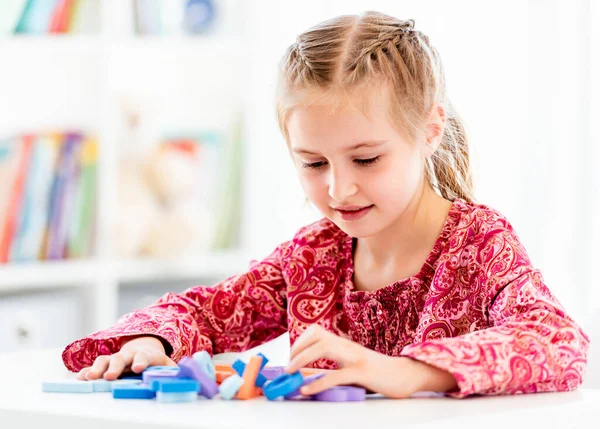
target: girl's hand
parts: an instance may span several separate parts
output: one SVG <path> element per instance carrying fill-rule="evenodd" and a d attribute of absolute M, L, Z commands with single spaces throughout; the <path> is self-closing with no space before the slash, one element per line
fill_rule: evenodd
<path fill-rule="evenodd" d="M 327 374 L 301 389 L 301 393 L 305 395 L 312 395 L 337 385 L 358 385 L 366 388 L 371 391 L 393 398 L 406 398 L 419 391 L 432 391 L 445 392 L 457 387 L 455 379 L 450 373 L 420 362 L 404 357 L 391 357 L 371 350 L 349 340 L 335 335 L 318 325 L 312 325 L 295 342 L 291 350 L 290 363 L 286 369 L 287 373 L 293 373 L 319 359 L 326 358 L 336 361 L 340 369 Z"/>
<path fill-rule="evenodd" d="M 155 337 L 145 336 L 139 336 L 127 341 L 121 348 L 119 352 L 112 355 L 106 355 L 98 356 L 91 367 L 83 368 L 77 375 L 77 379 L 82 380 L 91 380 L 101 378 L 108 380 L 116 380 L 122 373 L 130 370 L 136 373 L 140 373 L 149 366 L 177 366 L 176 363 L 166 356 L 164 347 L 161 341 Z"/>

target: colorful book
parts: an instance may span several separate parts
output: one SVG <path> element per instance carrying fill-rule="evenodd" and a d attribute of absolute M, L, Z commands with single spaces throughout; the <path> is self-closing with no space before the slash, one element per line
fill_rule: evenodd
<path fill-rule="evenodd" d="M 25 182 L 22 199 L 21 212 L 17 219 L 17 223 L 15 233 L 10 247 L 10 251 L 8 260 L 11 262 L 21 261 L 25 259 L 21 255 L 21 247 L 23 240 L 23 238 L 29 226 L 31 214 L 32 198 L 32 194 L 34 183 L 35 173 L 38 168 L 38 159 L 39 155 L 36 142 L 34 141 L 32 150 L 31 151 L 31 159 L 28 170 L 26 173 Z"/>
<path fill-rule="evenodd" d="M 74 0 L 58 0 L 51 17 L 51 20 L 49 28 L 49 33 L 66 33 L 68 30 L 70 19 L 73 9 L 74 4 Z"/>
<path fill-rule="evenodd" d="M 85 256 L 89 256 L 92 252 L 91 243 L 93 216 L 95 210 L 97 170 L 97 141 L 92 137 L 85 139 L 80 155 L 80 164 L 81 170 L 78 181 L 73 212 L 74 217 L 70 226 L 68 242 L 68 258 L 79 258 Z"/>
<path fill-rule="evenodd" d="M 63 259 L 68 257 L 68 239 L 70 226 L 74 219 L 75 204 L 80 172 L 80 155 L 82 147 L 82 141 L 83 137 L 79 134 L 71 134 L 67 137 L 73 140 L 73 146 L 65 174 L 65 191 L 61 213 L 61 219 L 59 224 L 57 250 L 57 254 Z"/>
<path fill-rule="evenodd" d="M 42 245 L 46 222 L 47 221 L 50 192 L 56 161 L 59 151 L 59 141 L 47 135 L 42 135 L 37 137 L 34 147 L 25 197 L 25 202 L 17 239 L 11 249 L 11 261 L 32 261 L 37 259 L 38 253 Z"/>
<path fill-rule="evenodd" d="M 77 133 L 66 134 L 60 161 L 57 173 L 56 200 L 52 203 L 53 209 L 51 214 L 49 230 L 49 237 L 46 258 L 52 260 L 62 259 L 66 256 L 67 246 L 67 238 L 68 224 L 71 218 L 74 180 L 76 180 L 77 164 L 78 159 L 77 155 L 81 139 L 81 135 Z"/>
<path fill-rule="evenodd" d="M 7 215 L 11 194 L 17 171 L 19 155 L 21 145 L 17 144 L 16 139 L 8 138 L 0 141 L 0 183 L 2 183 L 3 192 L 0 192 L 0 243 L 3 241 L 4 225 Z"/>
<path fill-rule="evenodd" d="M 31 160 L 31 153 L 35 136 L 29 135 L 22 136 L 22 141 L 16 144 L 22 148 L 19 152 L 18 166 L 14 178 L 13 185 L 9 190 L 10 197 L 6 206 L 4 221 L 3 225 L 0 225 L 2 229 L 2 236 L 0 240 L 0 263 L 6 263 L 9 259 L 10 250 L 18 223 L 18 218 L 20 214 L 27 174 L 29 170 L 29 164 Z"/>
<path fill-rule="evenodd" d="M 27 4 L 27 0 L 2 0 L 0 3 L 0 37 L 6 35 L 12 34 L 15 30 L 20 18 L 24 11 Z"/>
<path fill-rule="evenodd" d="M 53 233 L 52 226 L 56 223 L 55 216 L 56 206 L 59 187 L 61 186 L 61 166 L 64 161 L 65 151 L 64 137 L 60 134 L 56 133 L 52 133 L 49 137 L 54 141 L 58 149 L 52 176 L 48 201 L 48 207 L 45 225 L 42 240 L 38 255 L 38 259 L 43 260 L 47 259 L 50 240 Z"/>
<path fill-rule="evenodd" d="M 70 33 L 98 33 L 100 30 L 101 2 L 100 0 L 76 0 L 73 6 L 67 26 L 67 31 Z"/>
<path fill-rule="evenodd" d="M 57 4 L 57 0 L 28 0 L 28 1 L 19 20 L 15 29 L 15 33 L 22 34 L 43 34 L 47 33 L 50 25 L 52 15 Z"/>

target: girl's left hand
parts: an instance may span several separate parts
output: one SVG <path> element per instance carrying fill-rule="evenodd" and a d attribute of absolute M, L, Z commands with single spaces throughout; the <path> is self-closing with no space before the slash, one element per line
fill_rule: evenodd
<path fill-rule="evenodd" d="M 339 369 L 329 373 L 302 388 L 301 393 L 305 395 L 312 395 L 337 385 L 359 385 L 371 391 L 393 398 L 406 398 L 420 391 L 432 391 L 445 392 L 457 387 L 455 378 L 449 373 L 418 361 L 405 357 L 392 357 L 379 353 L 331 333 L 318 325 L 312 325 L 297 339 L 291 350 L 290 362 L 286 369 L 287 373 L 293 373 L 321 358 L 331 359 L 337 362 Z"/>

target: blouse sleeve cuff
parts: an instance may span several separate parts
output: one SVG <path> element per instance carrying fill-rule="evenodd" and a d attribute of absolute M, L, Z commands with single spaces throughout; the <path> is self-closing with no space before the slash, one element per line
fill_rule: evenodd
<path fill-rule="evenodd" d="M 167 355 L 176 362 L 190 352 L 182 347 L 181 340 L 178 334 L 171 329 L 162 329 L 152 324 L 146 326 L 137 324 L 135 328 L 117 325 L 105 330 L 94 333 L 84 338 L 77 340 L 66 346 L 62 354 L 62 358 L 65 365 L 70 371 L 76 372 L 86 367 L 91 366 L 97 357 L 101 355 L 109 355 L 118 352 L 122 346 L 125 340 L 132 336 L 142 336 L 144 335 L 156 337 L 162 341 Z M 210 340 L 202 337 L 200 340 L 200 348 L 212 351 Z"/>
<path fill-rule="evenodd" d="M 401 355 L 430 365 L 447 372 L 453 375 L 458 385 L 458 389 L 447 392 L 441 392 L 450 397 L 457 398 L 463 398 L 477 393 L 475 387 L 476 383 L 474 373 L 456 368 L 456 365 L 453 365 L 453 357 L 446 351 L 437 347 L 427 347 L 427 343 L 419 343 L 410 345 L 404 348 Z"/>

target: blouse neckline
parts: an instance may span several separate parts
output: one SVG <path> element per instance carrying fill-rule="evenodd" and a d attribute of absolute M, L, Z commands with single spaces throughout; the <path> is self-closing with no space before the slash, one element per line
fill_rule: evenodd
<path fill-rule="evenodd" d="M 441 231 L 436 240 L 428 256 L 417 274 L 398 280 L 393 283 L 371 291 L 356 290 L 353 279 L 354 269 L 353 251 L 355 238 L 344 233 L 344 239 L 342 247 L 343 258 L 346 262 L 345 275 L 345 288 L 347 292 L 353 295 L 369 295 L 384 294 L 388 293 L 390 289 L 402 286 L 415 281 L 419 285 L 428 278 L 432 277 L 435 272 L 436 263 L 447 244 L 449 238 L 457 227 L 466 203 L 463 199 L 458 198 L 453 201 L 446 218 Z"/>

